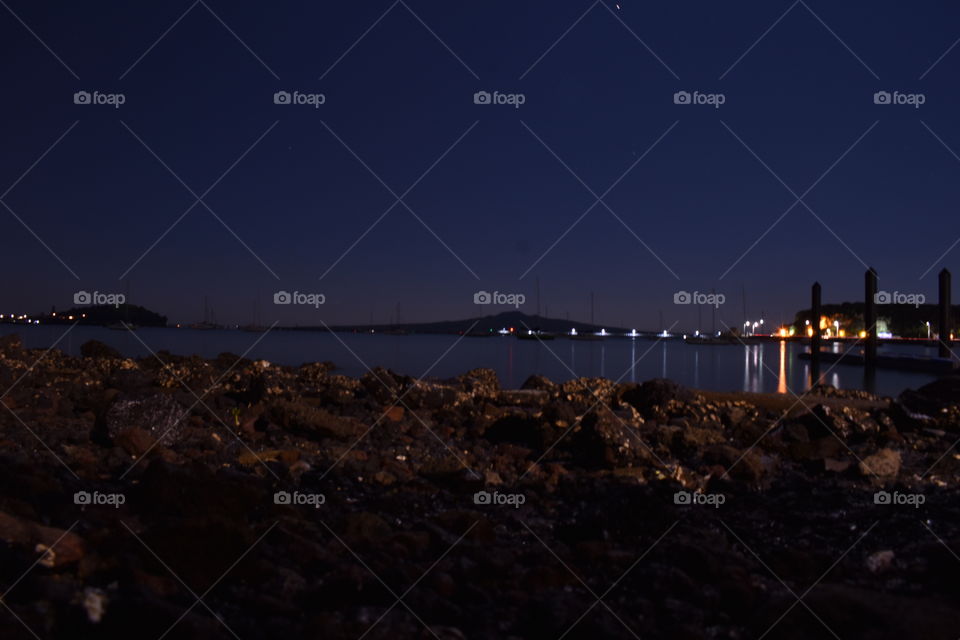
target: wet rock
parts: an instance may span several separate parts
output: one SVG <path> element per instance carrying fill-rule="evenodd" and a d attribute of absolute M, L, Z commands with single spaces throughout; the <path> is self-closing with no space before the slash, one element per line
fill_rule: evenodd
<path fill-rule="evenodd" d="M 889 480 L 895 478 L 899 473 L 901 465 L 901 457 L 899 453 L 890 449 L 883 449 L 875 454 L 864 458 L 858 467 L 862 475 L 877 477 L 882 480 Z"/>
<path fill-rule="evenodd" d="M 881 573 L 890 569 L 895 559 L 895 553 L 891 550 L 885 550 L 876 552 L 868 556 L 865 563 L 868 570 L 872 573 Z"/>
<path fill-rule="evenodd" d="M 81 345 L 80 350 L 81 356 L 85 358 L 102 359 L 122 359 L 123 357 L 119 351 L 97 340 L 90 340 Z"/>
<path fill-rule="evenodd" d="M 343 439 L 354 438 L 365 432 L 368 428 L 365 424 L 354 418 L 335 415 L 324 409 L 312 406 L 302 402 L 279 400 L 271 405 L 270 412 L 271 419 L 283 428 L 328 437 Z"/>
<path fill-rule="evenodd" d="M 531 375 L 521 386 L 521 390 L 535 390 L 544 391 L 550 394 L 556 393 L 558 389 L 558 385 L 546 377 L 541 375 Z"/>
<path fill-rule="evenodd" d="M 151 433 L 139 427 L 130 427 L 119 432 L 114 439 L 115 444 L 132 456 L 139 457 L 153 448 L 157 440 Z"/>
<path fill-rule="evenodd" d="M 535 389 L 522 389 L 520 390 L 507 390 L 501 391 L 498 398 L 500 403 L 506 405 L 524 406 L 545 405 L 549 399 L 547 391 Z"/>
<path fill-rule="evenodd" d="M 838 414 L 837 410 L 823 404 L 818 404 L 800 418 L 800 422 L 805 426 L 811 439 L 821 438 L 827 436 L 846 436 L 850 430 L 847 422 L 842 414 Z"/>
<path fill-rule="evenodd" d="M 631 384 L 623 385 L 619 394 L 620 399 L 634 407 L 643 417 L 648 419 L 654 417 L 658 414 L 658 410 L 666 407 L 672 402 L 687 402 L 693 400 L 693 393 L 686 388 L 670 380 L 662 379 L 653 379 L 640 384 Z"/>
<path fill-rule="evenodd" d="M 86 554 L 86 543 L 77 534 L 16 517 L 0 511 L 0 540 L 26 548 L 31 554 L 38 553 L 42 554 L 39 564 L 48 568 L 57 567 L 78 562 Z"/>
<path fill-rule="evenodd" d="M 16 333 L 0 337 L 0 355 L 6 358 L 15 359 L 22 359 L 26 357 L 26 351 L 24 348 L 21 337 Z"/>
<path fill-rule="evenodd" d="M 150 395 L 139 397 L 119 396 L 108 409 L 105 419 L 107 430 L 110 437 L 116 439 L 123 431 L 133 428 L 139 428 L 165 444 L 171 444 L 179 439 L 184 428 L 187 410 L 169 394 L 155 393 Z"/>
<path fill-rule="evenodd" d="M 494 397 L 501 389 L 500 383 L 496 372 L 490 369 L 482 368 L 476 368 L 456 378 L 464 391 L 478 397 Z"/>
<path fill-rule="evenodd" d="M 503 443 L 513 443 L 536 450 L 541 450 L 544 446 L 544 435 L 540 421 L 526 414 L 517 413 L 508 415 L 498 420 L 485 430 L 483 437 L 494 444 Z"/>
<path fill-rule="evenodd" d="M 960 376 L 952 375 L 942 377 L 916 390 L 906 390 L 899 396 L 899 400 L 911 411 L 928 415 L 934 415 L 946 406 L 960 405 Z"/>

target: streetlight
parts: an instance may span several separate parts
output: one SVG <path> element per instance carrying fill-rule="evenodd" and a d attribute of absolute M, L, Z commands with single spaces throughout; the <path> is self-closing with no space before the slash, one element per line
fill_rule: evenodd
<path fill-rule="evenodd" d="M 930 340 L 931 336 L 931 326 L 929 321 L 926 321 L 925 323 L 927 331 L 927 339 Z"/>
<path fill-rule="evenodd" d="M 839 337 L 839 324 L 840 326 L 839 320 L 835 320 L 833 324 L 834 324 L 835 330 L 835 337 Z"/>

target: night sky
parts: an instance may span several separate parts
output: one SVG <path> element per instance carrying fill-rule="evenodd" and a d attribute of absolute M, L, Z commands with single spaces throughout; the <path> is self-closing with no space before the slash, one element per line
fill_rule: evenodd
<path fill-rule="evenodd" d="M 248 323 L 258 300 L 262 323 L 339 324 L 400 319 L 405 322 L 463 318 L 507 309 L 472 304 L 476 290 L 526 294 L 525 312 L 536 312 L 536 279 L 540 281 L 542 311 L 588 321 L 590 292 L 595 292 L 597 322 L 644 328 L 695 326 L 697 309 L 672 303 L 676 291 L 725 293 L 722 318 L 731 325 L 742 321 L 741 290 L 746 289 L 748 314 L 778 321 L 807 305 L 812 280 L 823 282 L 825 302 L 860 299 L 865 265 L 877 268 L 882 290 L 936 294 L 936 271 L 945 266 L 959 273 L 960 125 L 959 119 L 960 6 L 946 2 L 619 2 L 422 2 L 285 2 L 43 3 L 3 0 L 1 12 L 0 223 L 5 310 L 26 313 L 71 307 L 75 291 L 130 292 L 130 300 L 184 322 L 200 320 L 206 295 L 220 322 Z M 274 291 L 323 292 L 323 307 L 274 306 Z M 523 105 L 474 104 L 477 91 L 523 94 Z M 677 91 L 723 94 L 723 105 L 674 104 Z M 277 91 L 325 95 L 322 106 L 273 103 Z M 922 94 L 923 105 L 874 104 L 877 91 Z M 77 91 L 124 95 L 124 105 L 74 104 Z"/>

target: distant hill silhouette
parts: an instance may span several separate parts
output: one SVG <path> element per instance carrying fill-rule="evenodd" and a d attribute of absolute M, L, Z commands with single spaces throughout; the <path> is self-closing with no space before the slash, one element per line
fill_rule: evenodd
<path fill-rule="evenodd" d="M 507 311 L 498 314 L 469 319 L 419 323 L 350 325 L 331 326 L 331 330 L 341 332 L 381 332 L 435 334 L 459 334 L 468 332 L 472 335 L 494 334 L 503 328 L 513 328 L 517 331 L 523 331 L 529 328 L 554 333 L 568 333 L 573 327 L 579 332 L 595 332 L 604 329 L 613 332 L 627 332 L 631 329 L 606 325 L 599 325 L 570 320 L 530 315 L 517 311 Z M 298 329 L 317 330 L 324 330 L 324 327 L 298 327 Z"/>
<path fill-rule="evenodd" d="M 103 305 L 76 307 L 39 316 L 30 316 L 40 320 L 41 324 L 55 324 L 108 325 L 118 323 L 141 326 L 165 327 L 167 323 L 166 317 L 140 306 L 134 305 L 123 304 L 119 305 Z"/>

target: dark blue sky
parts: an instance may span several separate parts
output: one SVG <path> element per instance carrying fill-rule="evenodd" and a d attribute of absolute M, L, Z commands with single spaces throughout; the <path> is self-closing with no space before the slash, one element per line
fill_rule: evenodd
<path fill-rule="evenodd" d="M 959 48 L 960 6 L 945 2 L 743 2 L 738 4 L 610 2 L 295 2 L 40 3 L 8 0 L 0 12 L 0 70 L 2 74 L 0 194 L 27 173 L 2 199 L 41 240 L 0 205 L 1 263 L 7 275 L 2 304 L 15 311 L 70 307 L 75 290 L 125 291 L 120 276 L 129 270 L 131 300 L 181 321 L 199 320 L 205 294 L 222 322 L 249 322 L 256 299 L 265 323 L 386 322 L 399 306 L 403 321 L 464 317 L 504 310 L 472 304 L 476 290 L 526 293 L 525 311 L 535 312 L 536 277 L 550 315 L 589 319 L 589 292 L 596 291 L 598 322 L 656 329 L 661 310 L 667 324 L 693 328 L 697 310 L 672 304 L 675 291 L 716 290 L 728 296 L 721 313 L 730 324 L 742 321 L 741 288 L 746 288 L 749 314 L 786 319 L 807 303 L 810 282 L 820 279 L 829 302 L 860 297 L 865 262 L 879 269 L 882 289 L 936 294 L 935 273 L 942 265 L 959 272 L 960 247 L 942 256 L 960 236 L 960 162 L 946 146 L 960 153 Z M 327 303 L 319 309 L 271 304 L 274 291 L 323 292 Z M 273 104 L 279 90 L 325 94 L 323 106 Z M 75 91 L 124 95 L 122 107 L 73 104 Z M 476 91 L 524 94 L 523 106 L 473 104 Z M 676 91 L 724 94 L 723 106 L 674 104 Z M 922 107 L 874 103 L 876 91 L 924 95 Z M 633 165 L 632 170 L 575 227 L 570 226 Z M 215 182 L 202 204 L 183 214 Z"/>

